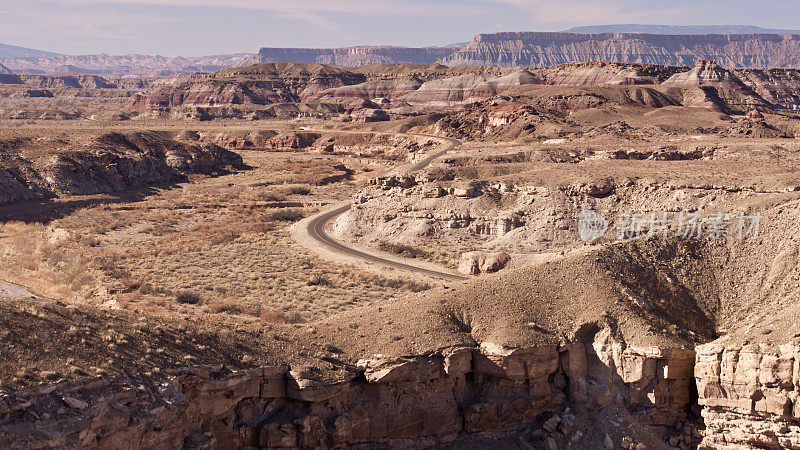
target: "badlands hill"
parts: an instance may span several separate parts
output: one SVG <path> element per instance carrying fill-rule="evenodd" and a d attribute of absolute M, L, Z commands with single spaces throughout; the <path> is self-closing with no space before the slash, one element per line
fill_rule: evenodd
<path fill-rule="evenodd" d="M 353 69 L 338 66 L 303 63 L 272 63 L 225 70 L 183 82 L 156 87 L 133 98 L 131 105 L 138 109 L 161 107 L 209 107 L 229 105 L 249 105 L 302 104 L 318 113 L 350 114 L 354 109 L 382 110 L 379 116 L 367 121 L 387 120 L 392 117 L 409 113 L 408 107 L 453 108 L 489 98 L 520 86 L 642 86 L 640 103 L 666 105 L 700 106 L 717 111 L 745 113 L 754 108 L 767 110 L 796 109 L 800 104 L 800 71 L 788 69 L 727 69 L 711 61 L 701 60 L 694 67 L 660 66 L 639 64 L 575 63 L 542 68 L 502 68 L 482 66 L 450 67 L 434 64 L 379 64 Z"/>
<path fill-rule="evenodd" d="M 479 34 L 467 46 L 440 61 L 447 65 L 545 66 L 578 61 L 643 63 L 665 65 L 690 65 L 699 59 L 711 59 L 726 67 L 800 67 L 800 35 L 759 34 L 715 35 L 661 35 L 622 33 L 588 34 L 536 32 L 507 32 L 505 33 Z"/>

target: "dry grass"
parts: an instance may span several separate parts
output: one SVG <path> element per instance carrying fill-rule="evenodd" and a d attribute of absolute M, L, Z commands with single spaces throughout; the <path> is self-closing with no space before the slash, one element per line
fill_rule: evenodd
<path fill-rule="evenodd" d="M 266 323 L 298 323 L 319 319 L 357 306 L 431 288 L 426 284 L 398 278 L 382 277 L 324 262 L 291 240 L 287 227 L 318 209 L 305 204 L 327 199 L 337 200 L 352 195 L 355 185 L 346 181 L 320 186 L 319 181 L 337 172 L 335 160 L 310 159 L 287 163 L 286 156 L 253 152 L 248 163 L 257 168 L 241 174 L 199 179 L 176 189 L 166 190 L 138 202 L 95 206 L 81 209 L 45 225 L 8 223 L 0 227 L 0 253 L 4 267 L 15 267 L 8 277 L 22 281 L 49 296 L 94 304 L 107 304 L 147 314 L 202 316 L 207 314 L 257 318 Z M 296 169 L 295 179 L 289 176 Z"/>

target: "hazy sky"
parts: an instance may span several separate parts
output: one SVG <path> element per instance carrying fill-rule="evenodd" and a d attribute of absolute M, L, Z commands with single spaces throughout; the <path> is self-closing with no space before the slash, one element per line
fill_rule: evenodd
<path fill-rule="evenodd" d="M 799 28 L 800 0 L 556 0 L 177 0 L 0 0 L 0 43 L 16 45 L 69 54 L 107 53 L 112 54 L 136 53 L 190 56 L 254 51 L 263 46 L 288 47 L 323 47 L 377 44 L 416 46 L 441 45 L 470 40 L 476 33 L 503 31 L 556 31 L 574 26 L 623 23 L 686 25 L 748 24 L 771 28 Z"/>

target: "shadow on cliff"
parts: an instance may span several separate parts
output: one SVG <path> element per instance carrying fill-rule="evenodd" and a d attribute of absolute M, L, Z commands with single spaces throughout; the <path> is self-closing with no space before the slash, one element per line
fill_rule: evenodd
<path fill-rule="evenodd" d="M 26 223 L 38 223 L 47 224 L 54 220 L 60 219 L 77 210 L 103 205 L 131 203 L 141 201 L 150 196 L 165 190 L 173 189 L 179 185 L 180 181 L 164 183 L 116 192 L 64 198 L 56 198 L 32 200 L 0 206 L 0 223 L 12 221 L 20 221 Z"/>

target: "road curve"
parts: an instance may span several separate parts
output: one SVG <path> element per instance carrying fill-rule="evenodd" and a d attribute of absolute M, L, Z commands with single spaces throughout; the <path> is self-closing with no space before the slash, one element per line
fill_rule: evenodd
<path fill-rule="evenodd" d="M 38 298 L 37 296 L 28 291 L 26 287 L 12 283 L 0 280 L 0 296 L 4 296 L 16 298 Z"/>
<path fill-rule="evenodd" d="M 385 265 L 437 278 L 441 278 L 451 281 L 460 281 L 468 279 L 467 277 L 448 272 L 424 268 L 394 260 L 385 258 L 353 248 L 329 236 L 324 229 L 327 224 L 346 212 L 351 208 L 351 203 L 319 215 L 308 222 L 307 231 L 311 238 L 336 252 L 356 257 L 360 259 Z M 447 148 L 434 153 L 406 168 L 404 173 L 413 173 L 426 167 L 434 160 L 460 145 L 460 141 L 454 139 L 428 135 L 419 135 L 448 141 L 451 144 Z"/>

